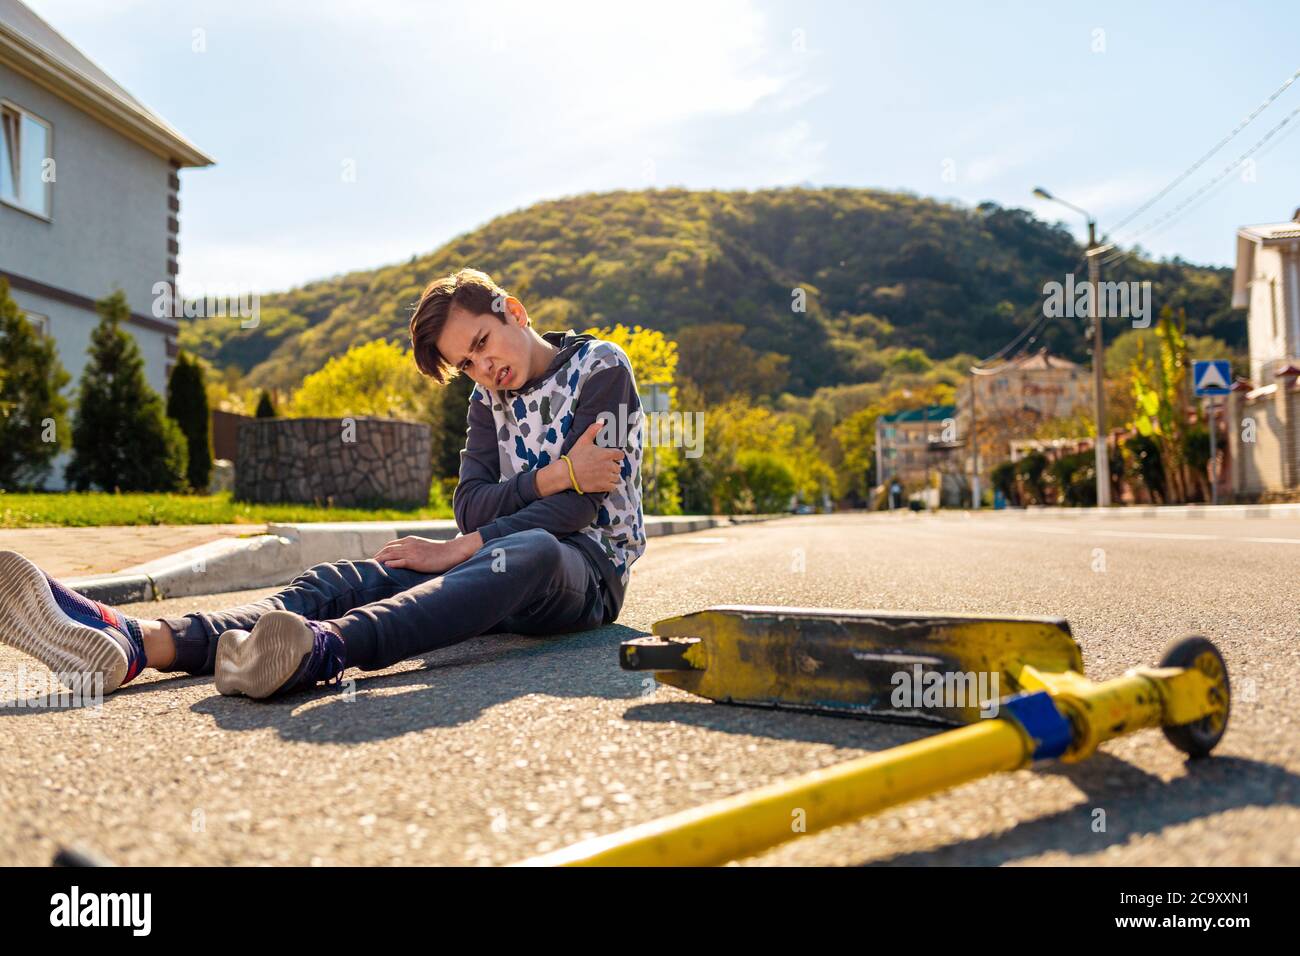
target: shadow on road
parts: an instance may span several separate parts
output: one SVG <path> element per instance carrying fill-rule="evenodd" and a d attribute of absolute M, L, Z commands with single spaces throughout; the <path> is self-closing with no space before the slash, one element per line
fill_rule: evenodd
<path fill-rule="evenodd" d="M 1010 830 L 943 847 L 871 861 L 865 866 L 996 866 L 1054 851 L 1074 855 L 1091 855 L 1139 837 L 1157 835 L 1168 828 L 1227 811 L 1247 807 L 1300 806 L 1300 776 L 1271 764 L 1235 757 L 1221 757 L 1186 762 L 1187 774 L 1168 783 L 1136 766 L 1100 752 L 1088 760 L 1074 765 L 1052 764 L 1040 772 L 1061 774 L 1085 792 L 1085 798 L 1073 808 L 1017 825 Z M 1105 832 L 1093 832 L 1095 809 L 1105 810 Z M 1223 863 L 1209 854 L 1199 862 L 1207 866 Z"/>
<path fill-rule="evenodd" d="M 272 728 L 285 740 L 325 744 L 372 742 L 437 727 L 451 727 L 471 721 L 493 706 L 530 694 L 564 697 L 636 698 L 643 692 L 641 675 L 623 671 L 617 666 L 617 644 L 644 632 L 616 624 L 575 634 L 538 637 L 502 634 L 486 635 L 422 656 L 423 667 L 377 673 L 348 670 L 344 677 L 355 681 L 355 693 L 350 700 L 344 685 L 262 701 L 211 695 L 191 705 L 195 713 L 210 714 L 221 728 L 238 732 Z"/>
<path fill-rule="evenodd" d="M 648 702 L 630 707 L 623 715 L 625 720 L 659 723 L 680 723 L 718 732 L 765 737 L 777 740 L 819 743 L 869 752 L 886 749 L 920 739 L 940 730 L 951 729 L 839 716 L 807 713 L 785 709 L 720 704 L 702 700 L 698 702 L 676 701 Z"/>

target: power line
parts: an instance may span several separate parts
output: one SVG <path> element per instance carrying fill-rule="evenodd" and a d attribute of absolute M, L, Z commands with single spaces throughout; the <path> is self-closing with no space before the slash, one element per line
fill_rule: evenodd
<path fill-rule="evenodd" d="M 1155 195 L 1111 228 L 1115 231 L 1119 230 L 1154 205 L 1186 179 L 1237 135 L 1300 77 L 1300 68 L 1289 77 L 1231 131 L 1214 146 Z"/>
<path fill-rule="evenodd" d="M 1172 210 L 1141 228 L 1131 236 L 1130 241 L 1170 219 L 1213 186 L 1237 169 L 1243 162 L 1264 145 L 1274 134 L 1288 123 L 1300 112 L 1299 105 L 1249 149 L 1189 197 Z"/>
<path fill-rule="evenodd" d="M 1289 123 L 1300 111 L 1299 105 L 1264 135 L 1261 139 L 1209 181 L 1171 210 L 1146 224 L 1129 237 L 1130 242 L 1153 229 L 1171 223 L 1190 205 L 1224 180 L 1252 155 L 1266 144 L 1275 134 Z M 1134 254 L 1132 250 L 1123 253 L 1118 252 L 1103 260 L 1103 264 L 1109 264 L 1126 258 Z"/>
<path fill-rule="evenodd" d="M 984 374 L 989 363 L 1003 359 L 1011 349 L 1016 347 L 1028 336 L 1036 336 L 1045 325 L 1048 320 L 1048 315 L 1044 312 L 1022 330 L 1009 342 L 996 352 L 986 357 L 975 365 L 972 370 L 979 374 Z M 1020 354 L 1018 350 L 1016 356 Z"/>
<path fill-rule="evenodd" d="M 972 373 L 978 375 L 989 375 L 998 374 L 1022 354 L 1029 344 L 1033 343 L 1053 317 L 1044 308 L 1039 317 L 999 350 L 986 357 L 971 368 Z M 993 370 L 988 368 L 989 363 L 1003 358 L 1007 360 Z M 1086 255 L 1076 265 L 1072 271 L 1077 274 L 1086 262 Z M 1007 357 L 1007 353 L 1018 345 L 1021 345 L 1015 354 Z"/>

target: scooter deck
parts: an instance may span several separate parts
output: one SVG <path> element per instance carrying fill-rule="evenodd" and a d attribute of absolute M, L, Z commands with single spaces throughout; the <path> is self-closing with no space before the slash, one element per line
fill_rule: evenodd
<path fill-rule="evenodd" d="M 1020 674 L 1025 664 L 1046 672 L 1083 671 L 1082 655 L 1065 619 L 1053 618 L 758 606 L 717 606 L 655 622 L 652 637 L 629 640 L 620 646 L 620 665 L 627 670 L 654 671 L 658 680 L 714 701 L 935 725 L 963 725 L 978 721 L 988 702 L 1021 691 Z M 919 705 L 926 687 L 950 691 Z"/>

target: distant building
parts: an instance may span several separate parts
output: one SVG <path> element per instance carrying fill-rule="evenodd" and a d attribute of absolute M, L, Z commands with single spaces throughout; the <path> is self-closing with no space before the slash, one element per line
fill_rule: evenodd
<path fill-rule="evenodd" d="M 974 428 L 979 444 L 980 487 L 987 490 L 992 469 L 1011 455 L 1013 443 L 1029 441 L 1042 423 L 1068 417 L 1090 408 L 1092 401 L 1092 375 L 1088 369 L 1043 348 L 1004 363 L 997 371 L 974 376 L 959 387 L 956 393 L 958 436 L 965 448 L 963 471 L 973 477 L 975 461 L 970 436 Z"/>
<path fill-rule="evenodd" d="M 176 281 L 179 251 L 179 169 L 212 165 L 212 160 L 128 93 L 55 30 L 18 0 L 0 0 L 0 275 L 9 280 L 12 296 L 33 322 L 54 338 L 61 362 L 70 374 L 74 390 L 85 363 L 91 333 L 97 322 L 94 301 L 122 288 L 132 312 L 127 330 L 139 342 L 150 386 L 162 393 L 177 349 L 175 318 L 154 316 L 155 284 Z M 56 462 L 51 485 L 60 488 L 65 457 Z"/>
<path fill-rule="evenodd" d="M 1067 417 L 1090 406 L 1092 398 L 1091 373 L 1080 365 L 1062 357 L 1051 354 L 1047 347 L 1006 362 L 995 374 L 986 374 L 975 377 L 977 413 L 980 417 L 1017 417 L 1028 423 Z M 956 401 L 964 416 L 970 416 L 971 380 L 958 387 Z"/>
<path fill-rule="evenodd" d="M 1237 233 L 1237 254 L 1233 286 L 1233 308 L 1247 308 L 1247 320 L 1250 382 L 1236 382 L 1227 403 L 1228 479 L 1234 497 L 1247 500 L 1293 499 L 1300 495 L 1300 324 L 1300 208 L 1289 222 L 1241 227 Z"/>
<path fill-rule="evenodd" d="M 897 478 L 906 488 L 924 486 L 928 473 L 939 470 L 956 446 L 957 430 L 954 405 L 930 405 L 923 408 L 911 409 L 877 417 L 876 425 L 877 480 L 886 484 Z"/>

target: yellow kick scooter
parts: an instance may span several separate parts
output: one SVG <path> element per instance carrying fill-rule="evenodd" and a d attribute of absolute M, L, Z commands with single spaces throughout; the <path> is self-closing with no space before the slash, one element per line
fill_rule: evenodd
<path fill-rule="evenodd" d="M 1162 727 L 1169 742 L 1192 757 L 1206 757 L 1225 733 L 1231 690 L 1224 660 L 1210 640 L 1194 635 L 1171 644 L 1157 667 L 1136 668 L 1115 679 L 1097 684 L 1083 676 L 1082 655 L 1066 621 L 1058 619 L 747 606 L 719 606 L 655 622 L 652 636 L 622 643 L 619 656 L 623 669 L 653 672 L 659 681 L 720 702 L 958 727 L 940 734 L 728 798 L 525 861 L 523 865 L 714 865 L 756 853 L 793 838 L 792 813 L 802 809 L 806 832 L 815 832 L 994 773 L 1017 769 L 1039 760 L 1081 761 L 1094 753 L 1101 742 L 1149 727 Z"/>

